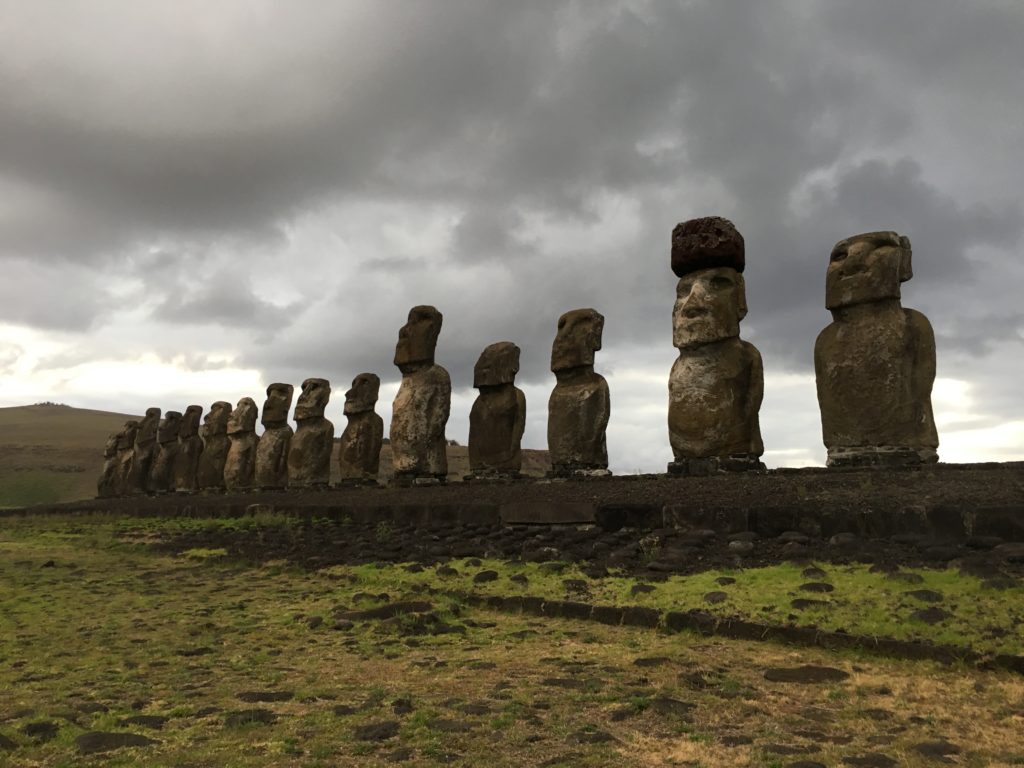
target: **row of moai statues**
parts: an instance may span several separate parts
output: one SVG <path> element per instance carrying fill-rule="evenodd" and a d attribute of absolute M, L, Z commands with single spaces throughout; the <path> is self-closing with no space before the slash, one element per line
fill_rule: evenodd
<path fill-rule="evenodd" d="M 938 441 L 929 398 L 935 375 L 935 337 L 925 316 L 900 305 L 900 284 L 912 277 L 910 241 L 892 232 L 870 232 L 840 241 L 832 251 L 826 277 L 826 303 L 834 321 L 819 334 L 814 350 L 817 390 L 829 466 L 904 465 L 936 462 Z M 680 351 L 669 376 L 668 432 L 674 459 L 668 466 L 669 474 L 702 475 L 720 471 L 763 470 L 759 412 L 764 390 L 763 364 L 757 348 L 740 338 L 740 323 L 746 315 L 744 239 L 728 219 L 710 216 L 681 223 L 672 232 L 671 267 L 678 279 L 673 317 L 673 345 Z M 306 379 L 295 410 L 296 432 L 286 423 L 294 392 L 290 384 L 271 384 L 262 412 L 263 436 L 256 436 L 257 404 L 244 397 L 233 410 L 228 402 L 215 402 L 199 428 L 200 406 L 189 406 L 184 414 L 152 408 L 108 440 L 99 488 L 101 497 L 147 493 L 322 487 L 328 485 L 335 426 L 324 416 L 331 392 L 327 379 Z M 611 412 L 607 381 L 594 370 L 594 353 L 601 349 L 604 316 L 589 307 L 561 315 L 550 360 L 557 381 L 548 401 L 548 444 L 553 476 L 609 475 L 605 432 Z M 393 405 L 390 438 L 395 479 L 400 484 L 444 483 L 448 471 L 445 430 L 451 409 L 450 374 L 434 360 L 443 317 L 434 306 L 416 306 L 399 333 L 394 360 L 403 377 Z M 474 367 L 474 386 L 480 392 L 471 409 L 469 438 L 470 480 L 518 478 L 522 463 L 521 442 L 526 420 L 526 397 L 515 385 L 521 349 L 507 340 L 487 346 Z M 346 428 L 340 439 L 339 472 L 343 483 L 376 482 L 384 423 L 374 411 L 381 381 L 374 373 L 358 374 L 345 398 Z"/>

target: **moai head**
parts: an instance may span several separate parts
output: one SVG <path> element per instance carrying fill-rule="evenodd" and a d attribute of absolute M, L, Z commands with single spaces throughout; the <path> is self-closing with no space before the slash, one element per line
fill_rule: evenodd
<path fill-rule="evenodd" d="M 160 425 L 157 436 L 158 443 L 167 443 L 177 441 L 180 432 L 182 420 L 182 413 L 174 411 L 169 411 L 164 414 L 164 418 Z"/>
<path fill-rule="evenodd" d="M 136 436 L 136 442 L 143 445 L 154 442 L 157 438 L 157 432 L 160 424 L 161 412 L 160 408 L 151 407 L 147 409 L 144 418 L 139 422 L 138 429 Z"/>
<path fill-rule="evenodd" d="M 400 330 L 393 363 L 404 373 L 410 372 L 420 367 L 433 365 L 436 343 L 441 329 L 443 316 L 435 307 L 426 305 L 422 305 L 411 308 L 407 322 Z"/>
<path fill-rule="evenodd" d="M 322 418 L 329 400 L 331 392 L 329 380 L 318 378 L 309 378 L 302 383 L 302 390 L 297 403 L 294 416 L 296 421 L 300 421 L 315 418 Z"/>
<path fill-rule="evenodd" d="M 117 437 L 117 450 L 119 451 L 131 449 L 134 445 L 137 435 L 139 427 L 139 422 L 135 420 L 129 420 L 124 424 Z"/>
<path fill-rule="evenodd" d="M 203 419 L 203 433 L 205 437 L 212 437 L 226 434 L 228 421 L 232 412 L 232 408 L 231 404 L 225 401 L 217 401 L 211 405 L 210 410 Z"/>
<path fill-rule="evenodd" d="M 183 415 L 179 431 L 179 438 L 185 439 L 197 436 L 201 417 L 203 409 L 201 405 L 189 405 Z"/>
<path fill-rule="evenodd" d="M 739 324 L 747 312 L 744 280 L 742 274 L 745 264 L 745 245 L 742 236 L 729 220 L 719 217 L 706 217 L 687 221 L 676 226 L 672 232 L 671 261 L 673 272 L 680 278 L 677 284 L 677 296 L 673 312 L 673 345 L 680 349 L 739 336 Z"/>
<path fill-rule="evenodd" d="M 267 428 L 284 426 L 287 422 L 288 414 L 292 403 L 294 388 L 291 384 L 281 383 L 273 383 L 267 387 L 267 398 L 264 404 L 261 416 L 262 424 Z"/>
<path fill-rule="evenodd" d="M 554 373 L 594 365 L 594 352 L 601 349 L 604 317 L 594 309 L 587 308 L 569 311 L 562 315 L 558 322 L 558 330 L 552 348 L 551 369 Z"/>
<path fill-rule="evenodd" d="M 103 455 L 107 459 L 112 458 L 116 455 L 118 448 L 118 444 L 120 437 L 120 433 L 116 432 L 109 435 L 105 444 Z"/>
<path fill-rule="evenodd" d="M 345 393 L 344 414 L 349 415 L 366 412 L 372 412 L 379 397 L 380 378 L 372 373 L 361 373 L 354 378 L 351 388 Z"/>
<path fill-rule="evenodd" d="M 490 345 L 483 350 L 474 368 L 474 381 L 473 386 L 477 388 L 514 383 L 515 377 L 519 370 L 520 348 L 512 342 L 499 342 Z"/>
<path fill-rule="evenodd" d="M 900 283 L 912 279 L 912 251 L 909 239 L 891 231 L 864 233 L 839 241 L 832 250 L 826 277 L 826 308 L 831 310 L 863 303 L 900 298 Z"/>
<path fill-rule="evenodd" d="M 255 427 L 257 416 L 257 407 L 255 402 L 252 398 L 244 397 L 238 401 L 238 402 L 227 421 L 227 434 L 232 435 L 256 431 Z"/>

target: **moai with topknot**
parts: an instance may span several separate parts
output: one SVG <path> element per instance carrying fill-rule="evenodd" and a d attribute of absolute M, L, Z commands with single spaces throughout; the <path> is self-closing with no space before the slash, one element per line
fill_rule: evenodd
<path fill-rule="evenodd" d="M 338 463 L 341 483 L 347 485 L 374 484 L 378 475 L 380 455 L 383 437 L 383 420 L 374 410 L 379 394 L 380 378 L 372 373 L 361 373 L 354 378 L 351 388 L 345 393 L 344 414 L 349 420 L 340 440 Z"/>
<path fill-rule="evenodd" d="M 157 434 L 160 423 L 161 413 L 161 408 L 152 407 L 147 409 L 144 418 L 138 422 L 138 429 L 136 434 L 131 467 L 125 492 L 130 495 L 141 495 L 148 492 L 149 477 L 157 448 Z"/>
<path fill-rule="evenodd" d="M 740 323 L 747 313 L 744 278 L 745 256 L 744 240 L 731 221 L 717 216 L 690 220 L 676 226 L 672 233 L 671 266 L 678 279 L 673 316 L 673 345 L 680 351 L 669 377 L 668 429 L 674 460 L 668 466 L 669 474 L 700 475 L 718 471 L 764 470 L 760 457 L 764 451 L 759 425 L 759 412 L 764 390 L 762 358 L 756 347 L 740 338 Z"/>
<path fill-rule="evenodd" d="M 204 418 L 200 433 L 203 444 L 203 449 L 199 457 L 197 468 L 197 485 L 199 490 L 209 492 L 221 492 L 225 489 L 224 470 L 230 444 L 227 434 L 227 426 L 232 410 L 231 403 L 224 401 L 217 401 L 211 405 L 210 410 Z"/>
<path fill-rule="evenodd" d="M 202 439 L 199 435 L 200 421 L 203 409 L 201 405 L 190 405 L 185 410 L 179 431 L 178 450 L 173 470 L 174 484 L 174 491 L 181 493 L 193 493 L 198 490 L 197 479 L 198 466 L 204 447 Z"/>
<path fill-rule="evenodd" d="M 140 421 L 134 420 L 128 420 L 118 434 L 117 451 L 116 455 L 117 465 L 114 483 L 114 496 L 123 496 L 128 492 L 134 456 L 134 447 Z"/>
<path fill-rule="evenodd" d="M 553 476 L 600 476 L 609 474 L 606 441 L 606 430 L 610 414 L 610 397 L 606 380 L 594 370 L 594 353 L 601 349 L 604 317 L 593 308 L 571 310 L 561 316 L 552 349 L 551 368 L 556 377 L 556 384 L 550 396 L 548 406 L 548 444 Z"/>
<path fill-rule="evenodd" d="M 302 390 L 295 409 L 296 431 L 291 441 L 288 457 L 288 486 L 295 488 L 326 488 L 330 481 L 330 466 L 333 447 L 334 425 L 324 416 L 331 392 L 329 380 L 319 378 L 309 378 L 302 383 Z"/>
<path fill-rule="evenodd" d="M 257 407 L 253 398 L 243 397 L 232 412 L 227 423 L 227 434 L 229 441 L 229 447 L 224 467 L 224 484 L 229 492 L 247 492 L 254 487 L 255 465 L 258 439 L 255 430 L 257 415 Z"/>
<path fill-rule="evenodd" d="M 157 432 L 157 449 L 152 465 L 149 478 L 149 492 L 156 494 L 164 494 L 174 489 L 174 468 L 179 448 L 178 441 L 182 420 L 182 413 L 175 411 L 166 412 Z"/>
<path fill-rule="evenodd" d="M 265 429 L 259 440 L 256 454 L 255 477 L 255 485 L 262 490 L 278 490 L 286 488 L 288 484 L 288 459 L 293 431 L 287 420 L 292 403 L 294 388 L 290 383 L 272 383 L 267 389 L 267 396 L 261 414 L 261 421 Z"/>
<path fill-rule="evenodd" d="M 480 391 L 470 411 L 469 442 L 468 449 L 471 474 L 467 479 L 508 479 L 518 477 L 522 462 L 521 441 L 525 427 L 526 415 L 526 402 L 524 393 L 514 385 L 515 377 L 519 370 L 520 348 L 512 342 L 497 342 L 484 349 L 474 368 L 474 387 Z"/>
<path fill-rule="evenodd" d="M 891 231 L 864 233 L 839 241 L 832 251 L 826 277 L 826 306 L 832 313 L 834 321 L 819 334 L 815 346 L 816 383 L 828 466 L 912 465 L 938 461 L 938 439 L 930 398 L 936 371 L 935 337 L 929 321 L 921 312 L 901 307 L 901 283 L 912 278 L 911 247 L 909 239 Z"/>
<path fill-rule="evenodd" d="M 448 372 L 434 362 L 436 345 L 443 321 L 443 315 L 433 306 L 416 306 L 410 310 L 407 322 L 400 330 L 393 362 L 402 372 L 402 382 L 393 403 L 390 438 L 396 484 L 428 484 L 446 482 L 447 462 L 445 428 L 450 412 L 451 384 Z"/>

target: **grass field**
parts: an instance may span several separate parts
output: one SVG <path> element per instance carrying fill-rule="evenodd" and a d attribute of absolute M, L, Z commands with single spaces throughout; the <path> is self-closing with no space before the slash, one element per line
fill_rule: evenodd
<path fill-rule="evenodd" d="M 310 573 L 272 562 L 256 566 L 229 558 L 225 549 L 201 548 L 170 554 L 163 545 L 190 522 L 88 518 L 25 517 L 5 520 L 0 532 L 0 766 L 369 766 L 401 764 L 412 766 L 707 766 L 872 765 L 931 766 L 940 758 L 968 767 L 1024 765 L 1024 678 L 1009 673 L 746 642 L 482 611 L 427 590 L 439 585 L 565 595 L 572 570 L 461 561 L 446 564 L 459 573 L 443 577 L 433 568 L 343 566 Z M 785 601 L 801 576 L 782 568 L 775 573 L 707 574 L 707 579 L 735 578 L 736 603 L 748 600 L 750 610 Z M 672 604 L 697 598 L 709 584 L 703 577 L 659 584 L 657 591 L 628 599 Z M 922 573 L 927 585 L 955 595 L 959 608 L 987 596 L 973 584 L 953 585 L 943 573 Z M 620 599 L 630 583 L 613 578 L 587 582 L 594 598 Z M 783 682 L 773 670 L 794 670 L 806 665 L 823 668 L 818 682 Z M 952 631 L 960 642 L 984 643 L 986 633 L 968 620 Z M 491 565 L 500 575 L 490 584 L 472 584 L 471 575 Z M 891 604 L 882 599 L 863 616 L 875 623 Z M 868 587 L 867 574 L 849 573 L 847 584 Z M 857 611 L 850 609 L 848 631 L 858 631 Z M 245 525 L 282 525 L 269 517 Z M 992 607 L 990 625 L 1007 615 Z"/>

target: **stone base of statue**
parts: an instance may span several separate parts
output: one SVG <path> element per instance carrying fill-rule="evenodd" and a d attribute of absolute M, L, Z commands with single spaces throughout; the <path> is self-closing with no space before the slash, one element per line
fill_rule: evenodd
<path fill-rule="evenodd" d="M 334 484 L 335 488 L 343 489 L 346 488 L 384 488 L 378 481 L 376 477 L 364 477 L 360 478 L 354 477 L 344 478 Z"/>
<path fill-rule="evenodd" d="M 667 466 L 667 473 L 671 476 L 703 477 L 713 475 L 722 472 L 763 472 L 767 469 L 759 457 L 746 454 L 739 454 L 716 457 L 685 458 L 669 462 Z"/>
<path fill-rule="evenodd" d="M 894 467 L 917 466 L 938 462 L 938 454 L 934 449 L 926 447 L 914 448 L 903 446 L 837 446 L 828 449 L 827 467 L 847 467 L 859 468 L 868 467 Z"/>
<path fill-rule="evenodd" d="M 413 473 L 396 473 L 391 480 L 391 485 L 405 488 L 409 487 L 436 486 L 447 484 L 447 475 L 421 475 Z"/>
<path fill-rule="evenodd" d="M 463 477 L 463 482 L 475 484 L 502 484 L 509 483 L 522 478 L 522 474 L 518 471 L 510 470 L 478 470 L 470 473 Z"/>
<path fill-rule="evenodd" d="M 606 468 L 602 467 L 596 467 L 569 465 L 560 465 L 553 468 L 546 473 L 546 477 L 551 478 L 593 479 L 608 478 L 612 476 L 612 472 Z"/>

